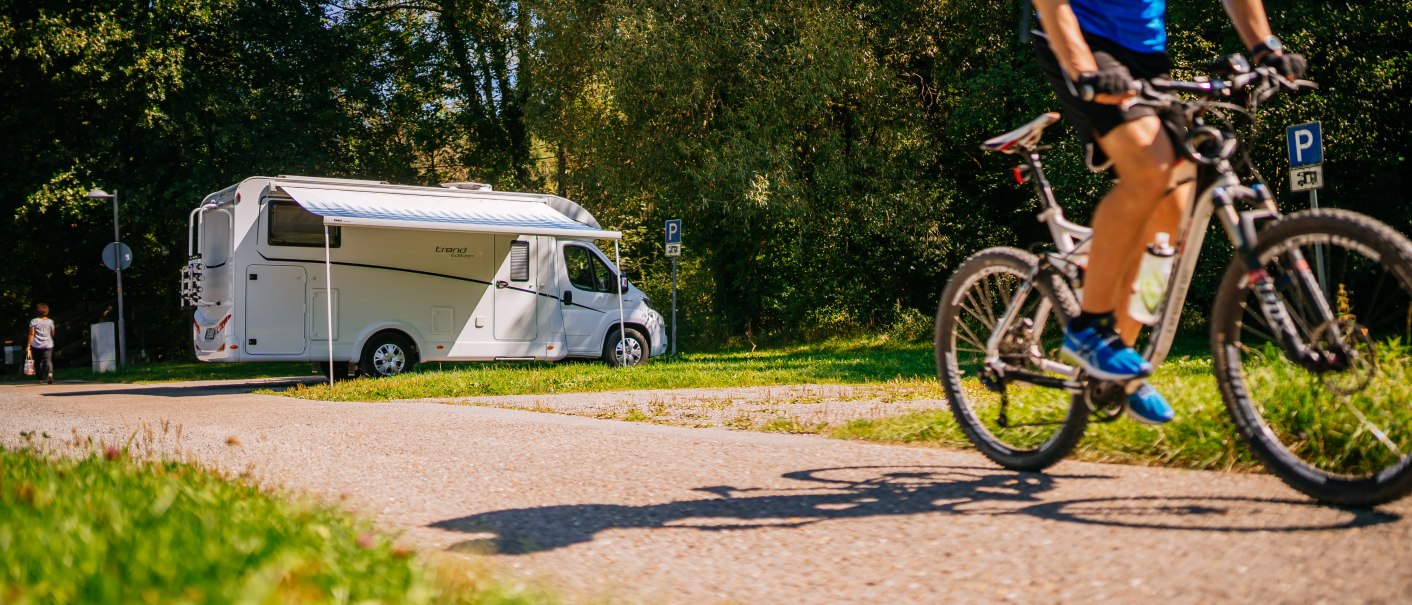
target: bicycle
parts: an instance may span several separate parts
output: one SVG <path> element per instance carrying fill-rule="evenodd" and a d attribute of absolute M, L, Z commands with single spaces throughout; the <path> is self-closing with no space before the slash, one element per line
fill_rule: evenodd
<path fill-rule="evenodd" d="M 1210 321 L 1214 370 L 1222 400 L 1239 433 L 1265 466 L 1292 487 L 1322 502 L 1371 507 L 1412 493 L 1412 350 L 1412 242 L 1385 224 L 1361 214 L 1331 208 L 1280 214 L 1236 133 L 1206 118 L 1247 118 L 1253 128 L 1258 106 L 1280 93 L 1315 87 L 1308 81 L 1289 82 L 1267 67 L 1252 68 L 1237 54 L 1208 80 L 1188 82 L 1158 79 L 1140 83 L 1137 101 L 1182 118 L 1188 128 L 1178 153 L 1197 165 L 1196 182 L 1175 244 L 1177 252 L 1162 301 L 1142 353 L 1154 366 L 1166 360 L 1212 215 L 1217 216 L 1235 255 L 1221 280 Z M 1114 421 L 1123 413 L 1124 385 L 1094 380 L 1058 354 L 1067 319 L 1078 314 L 1090 229 L 1066 220 L 1041 164 L 1041 135 L 1060 115 L 1050 112 L 1013 131 L 985 142 L 983 149 L 1022 156 L 1026 162 L 1013 170 L 1017 182 L 1032 182 L 1041 205 L 1038 219 L 1048 227 L 1054 247 L 1033 252 L 1007 247 L 983 249 L 958 266 L 943 292 L 937 315 L 935 348 L 938 373 L 954 416 L 969 440 L 987 457 L 1010 470 L 1041 471 L 1070 453 L 1090 422 Z M 1258 181 L 1246 186 L 1237 174 L 1238 161 Z"/>

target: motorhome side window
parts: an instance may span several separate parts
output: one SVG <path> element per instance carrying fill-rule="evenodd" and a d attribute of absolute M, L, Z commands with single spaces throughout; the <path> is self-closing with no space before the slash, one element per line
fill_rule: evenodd
<path fill-rule="evenodd" d="M 571 285 L 581 290 L 595 292 L 612 292 L 613 275 L 605 263 L 585 247 L 577 246 L 565 246 L 564 251 L 565 265 Z"/>
<path fill-rule="evenodd" d="M 325 242 L 323 218 L 310 212 L 295 202 L 270 199 L 267 203 L 268 219 L 268 234 L 267 241 L 269 245 L 284 246 L 323 247 Z M 329 246 L 334 249 L 341 246 L 341 227 L 329 227 Z"/>

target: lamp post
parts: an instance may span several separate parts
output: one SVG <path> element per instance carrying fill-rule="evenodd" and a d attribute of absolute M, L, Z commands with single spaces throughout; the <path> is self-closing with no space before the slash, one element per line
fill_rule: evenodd
<path fill-rule="evenodd" d="M 117 315 L 118 361 L 120 367 L 126 365 L 125 329 L 123 298 L 122 273 L 122 266 L 121 259 L 114 263 L 116 276 L 117 300 Z M 94 189 L 85 196 L 91 199 L 111 199 L 113 204 L 114 228 L 114 244 L 120 244 L 119 223 L 119 208 L 117 190 L 110 194 L 100 189 Z"/>

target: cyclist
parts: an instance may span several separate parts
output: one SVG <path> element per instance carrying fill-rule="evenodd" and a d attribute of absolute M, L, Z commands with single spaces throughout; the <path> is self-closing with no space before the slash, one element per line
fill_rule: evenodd
<path fill-rule="evenodd" d="M 1084 140 L 1090 167 L 1098 171 L 1111 166 L 1119 179 L 1098 205 L 1091 224 L 1093 231 L 1080 316 L 1069 321 L 1062 350 L 1094 378 L 1127 383 L 1127 413 L 1140 422 L 1160 425 L 1175 415 L 1167 400 L 1143 379 L 1151 375 L 1154 367 L 1132 348 L 1140 326 L 1125 313 L 1144 247 L 1160 232 L 1177 234 L 1196 169 L 1176 155 L 1174 134 L 1152 108 L 1133 104 L 1133 78 L 1145 79 L 1163 75 L 1171 66 L 1165 51 L 1165 0 L 1035 0 L 1043 32 L 1035 36 L 1038 61 L 1060 100 L 1064 115 Z M 1279 39 L 1273 36 L 1261 0 L 1223 0 L 1224 7 L 1256 64 L 1271 67 L 1290 80 L 1302 76 L 1306 65 L 1303 56 L 1285 52 Z"/>

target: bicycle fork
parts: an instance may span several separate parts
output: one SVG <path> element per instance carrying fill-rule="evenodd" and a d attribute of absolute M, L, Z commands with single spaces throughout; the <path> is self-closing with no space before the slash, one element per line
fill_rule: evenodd
<path fill-rule="evenodd" d="M 1227 234 L 1235 245 L 1237 255 L 1245 267 L 1247 283 L 1257 295 L 1260 312 L 1273 331 L 1285 355 L 1298 365 L 1312 372 L 1342 371 L 1349 367 L 1350 353 L 1332 310 L 1308 262 L 1298 248 L 1285 253 L 1285 270 L 1279 275 L 1271 275 L 1255 254 L 1257 221 L 1280 218 L 1268 190 L 1262 187 L 1251 188 L 1238 184 L 1228 184 L 1214 189 L 1212 198 Z M 1325 328 L 1326 349 L 1318 350 L 1306 343 L 1280 292 L 1292 287 L 1308 298 L 1320 326 Z M 1237 200 L 1248 200 L 1265 207 L 1238 213 L 1234 206 Z M 1309 337 L 1315 335 L 1311 328 Z"/>

